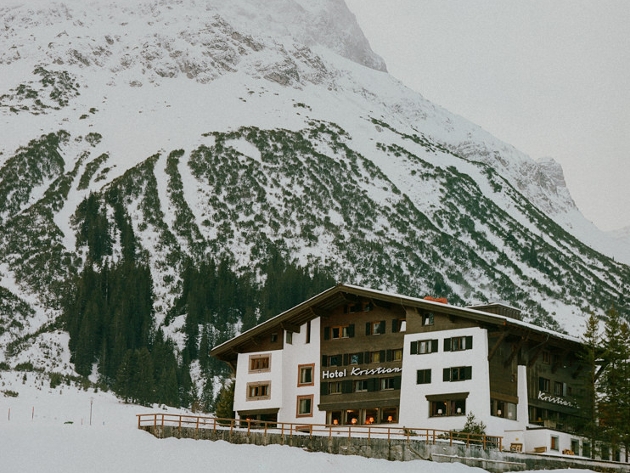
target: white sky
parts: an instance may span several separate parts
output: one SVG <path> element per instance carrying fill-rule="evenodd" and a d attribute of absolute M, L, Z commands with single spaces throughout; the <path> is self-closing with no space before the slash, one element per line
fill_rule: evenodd
<path fill-rule="evenodd" d="M 346 0 L 347 5 L 356 16 L 374 51 L 384 58 L 391 74 L 430 100 L 470 120 L 536 159 L 549 155 L 562 165 L 569 190 L 582 213 L 604 231 L 630 226 L 630 36 L 630 0 Z"/>

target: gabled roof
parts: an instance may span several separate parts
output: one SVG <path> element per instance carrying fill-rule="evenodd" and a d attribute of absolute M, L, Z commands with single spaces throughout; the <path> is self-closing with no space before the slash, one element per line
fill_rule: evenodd
<path fill-rule="evenodd" d="M 364 298 L 396 304 L 408 308 L 430 311 L 434 310 L 447 314 L 475 321 L 486 326 L 501 327 L 514 333 L 521 334 L 532 340 L 546 341 L 551 339 L 573 345 L 582 343 L 578 338 L 545 329 L 535 325 L 505 316 L 470 308 L 459 307 L 424 299 L 412 297 L 346 284 L 339 284 L 278 315 L 217 346 L 211 350 L 210 354 L 225 361 L 233 360 L 243 347 L 258 339 L 281 329 L 295 332 L 299 332 L 299 327 L 308 321 L 321 316 L 325 317 L 329 315 L 329 311 L 343 304 L 355 302 L 360 298 Z"/>

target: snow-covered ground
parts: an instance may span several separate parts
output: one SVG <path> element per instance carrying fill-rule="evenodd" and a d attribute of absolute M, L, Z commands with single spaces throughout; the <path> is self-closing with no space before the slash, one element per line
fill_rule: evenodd
<path fill-rule="evenodd" d="M 0 471 L 25 473 L 88 472 L 92 473 L 135 472 L 165 473 L 191 471 L 253 471 L 257 472 L 296 471 L 307 473 L 360 471 L 364 473 L 404 473 L 408 472 L 443 473 L 483 472 L 483 470 L 458 464 L 437 463 L 426 461 L 395 462 L 359 457 L 307 452 L 297 448 L 275 445 L 266 447 L 187 439 L 158 439 L 147 433 L 137 429 L 136 413 L 163 411 L 158 407 L 151 409 L 122 403 L 109 393 L 79 390 L 65 385 L 54 389 L 35 380 L 35 375 L 29 373 L 24 383 L 22 373 L 0 372 Z M 5 391 L 18 392 L 18 397 L 4 396 Z"/>

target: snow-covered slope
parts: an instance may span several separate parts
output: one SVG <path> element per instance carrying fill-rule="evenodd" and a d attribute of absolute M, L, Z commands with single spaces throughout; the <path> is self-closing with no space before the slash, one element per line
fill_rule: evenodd
<path fill-rule="evenodd" d="M 51 473 L 89 473 L 132 472 L 168 473 L 175 471 L 251 471 L 269 472 L 278 470 L 279 457 L 284 471 L 300 471 L 305 473 L 361 471 L 367 473 L 379 473 L 384 470 L 394 473 L 411 473 L 420 470 L 432 473 L 484 473 L 481 469 L 468 467 L 457 463 L 436 463 L 427 461 L 391 462 L 348 455 L 334 455 L 308 452 L 288 446 L 271 445 L 265 447 L 188 439 L 158 439 L 136 428 L 136 414 L 148 412 L 166 412 L 157 406 L 153 409 L 123 404 L 107 393 L 78 390 L 66 387 L 51 389 L 45 386 L 39 387 L 31 375 L 25 382 L 0 372 L 0 444 L 2 448 L 2 469 L 7 472 L 34 473 L 45 471 Z M 6 390 L 16 397 L 2 395 Z"/>
<path fill-rule="evenodd" d="M 420 296 L 441 293 L 459 305 L 501 300 L 522 308 L 528 320 L 580 334 L 583 313 L 604 310 L 614 303 L 626 314 L 629 272 L 630 252 L 587 222 L 574 205 L 558 164 L 548 161 L 537 162 L 468 121 L 431 103 L 389 75 L 342 0 L 239 0 L 235 1 L 159 0 L 133 3 L 79 0 L 11 2 L 0 5 L 0 78 L 0 261 L 1 313 L 0 350 L 5 358 L 29 356 L 24 337 L 59 330 L 60 296 L 84 266 L 91 245 L 81 233 L 80 203 L 95 194 L 114 243 L 110 260 L 121 259 L 120 211 L 129 216 L 140 252 L 150 265 L 155 289 L 155 321 L 160 326 L 180 292 L 183 261 L 229 257 L 235 271 L 249 270 L 260 279 L 260 265 L 274 249 L 289 261 L 328 271 L 339 280 Z M 182 323 L 170 325 L 168 335 L 176 339 Z"/>

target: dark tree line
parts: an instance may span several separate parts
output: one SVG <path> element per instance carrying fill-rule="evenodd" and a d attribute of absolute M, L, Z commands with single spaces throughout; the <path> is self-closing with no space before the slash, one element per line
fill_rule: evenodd
<path fill-rule="evenodd" d="M 618 452 L 623 449 L 626 453 L 626 462 L 630 448 L 630 327 L 614 307 L 607 311 L 603 321 L 603 333 L 600 327 L 600 320 L 592 314 L 587 321 L 586 328 L 583 338 L 584 346 L 584 353 L 582 360 L 588 371 L 586 377 L 587 383 L 580 404 L 583 421 L 581 428 L 582 433 L 589 438 L 593 447 L 591 456 L 601 455 L 601 449 L 612 447 L 613 452 Z"/>
<path fill-rule="evenodd" d="M 214 406 L 214 380 L 228 376 L 227 366 L 208 355 L 211 348 L 235 335 L 238 327 L 242 332 L 335 284 L 325 273 L 317 272 L 310 274 L 306 269 L 285 261 L 274 248 L 261 268 L 256 268 L 264 283 L 256 283 L 255 271 L 235 273 L 229 260 L 185 261 L 181 275 L 182 290 L 165 320 L 166 326 L 178 317 L 184 317 L 184 342 L 181 351 L 155 326 L 153 286 L 150 268 L 137 254 L 137 244 L 129 218 L 116 195 L 108 195 L 108 203 L 114 208 L 114 223 L 119 233 L 123 257 L 117 262 L 111 262 L 112 234 L 104 210 L 96 197 L 91 195 L 80 205 L 75 217 L 79 242 L 87 247 L 86 263 L 83 271 L 69 290 L 63 308 L 63 319 L 70 336 L 69 347 L 76 372 L 87 377 L 96 370 L 99 380 L 127 401 L 141 404 L 160 403 L 176 406 L 190 406 L 208 411 Z M 193 384 L 190 373 L 193 365 L 200 367 L 203 380 L 201 391 Z"/>

